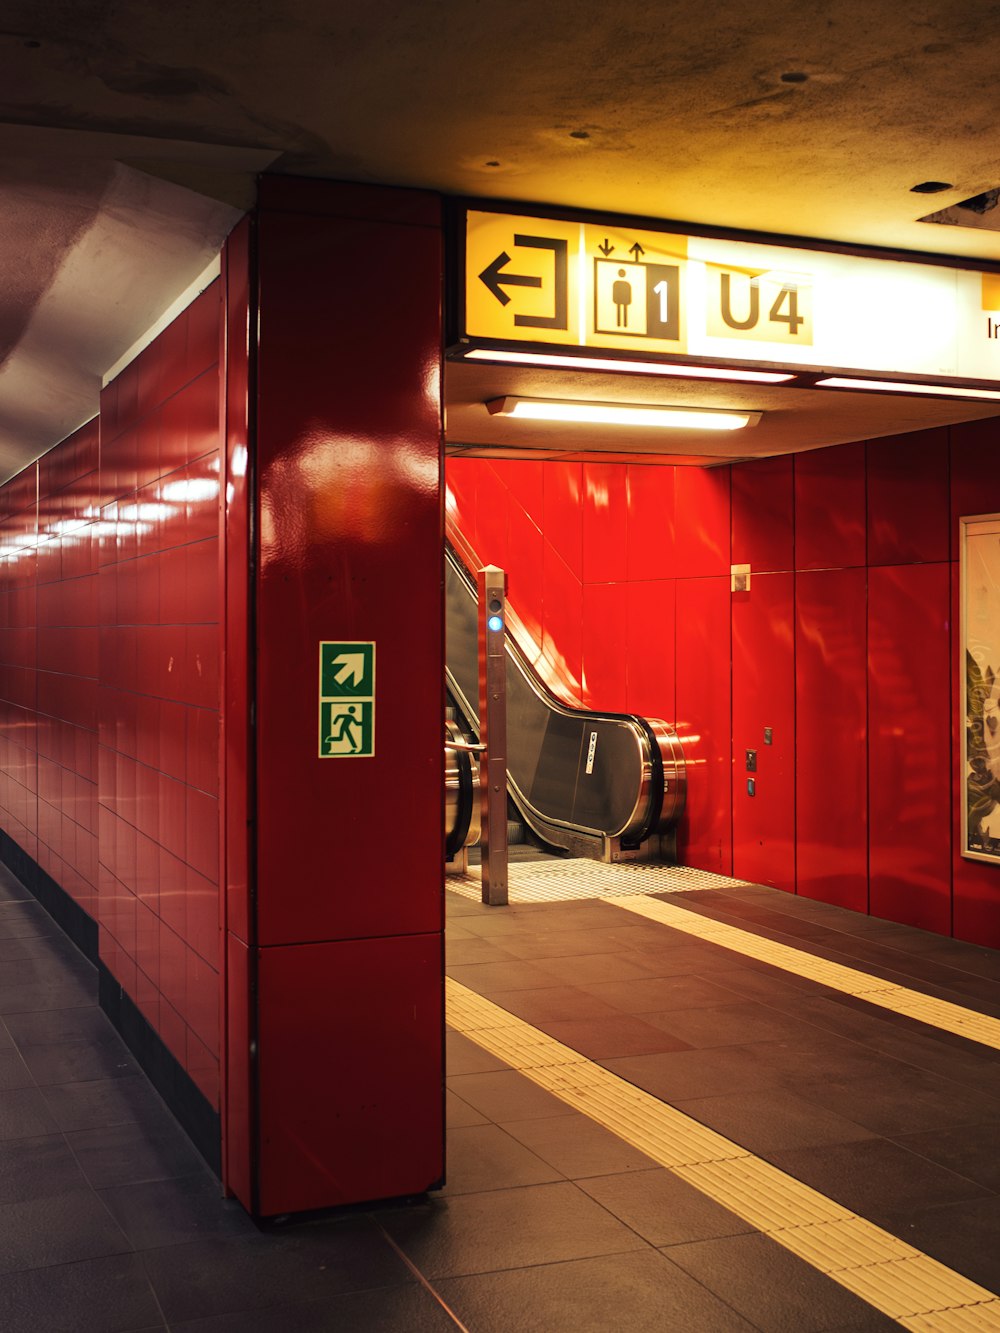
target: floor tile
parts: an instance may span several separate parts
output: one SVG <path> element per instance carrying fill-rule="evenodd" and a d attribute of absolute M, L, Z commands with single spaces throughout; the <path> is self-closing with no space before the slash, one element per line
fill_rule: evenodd
<path fill-rule="evenodd" d="M 0 1203 L 10 1203 L 53 1196 L 86 1188 L 88 1183 L 73 1152 L 61 1134 L 0 1141 Z"/>
<path fill-rule="evenodd" d="M 752 1333 L 754 1327 L 662 1255 L 648 1250 L 634 1253 L 559 1263 L 443 1280 L 438 1284 L 443 1297 L 473 1333 L 550 1333 L 557 1329 L 572 1329 L 574 1333 L 607 1333 L 611 1330 L 626 1330 L 630 1333 L 662 1333 L 666 1330 L 682 1330 L 686 1333 Z"/>
<path fill-rule="evenodd" d="M 204 1167 L 203 1160 L 191 1141 L 177 1123 L 168 1116 L 158 1116 L 154 1122 L 144 1116 L 140 1122 L 133 1121 L 108 1127 L 68 1132 L 65 1137 L 90 1185 L 96 1189 L 198 1174 Z"/>
<path fill-rule="evenodd" d="M 206 1169 L 199 1174 L 179 1178 L 102 1188 L 97 1195 L 117 1222 L 136 1251 L 182 1244 L 189 1241 L 219 1236 L 243 1236 L 255 1234 L 256 1228 L 242 1208 L 235 1201 L 222 1199 L 219 1181 Z"/>
<path fill-rule="evenodd" d="M 415 1284 L 403 1287 L 385 1288 L 330 1297 L 317 1301 L 270 1307 L 171 1325 L 171 1333 L 388 1333 L 392 1330 L 408 1333 L 457 1333 L 458 1326 L 435 1297 L 423 1287 Z"/>
<path fill-rule="evenodd" d="M 582 989 L 560 985 L 554 985 L 543 989 L 510 991 L 493 995 L 487 991 L 486 995 L 507 1010 L 531 1024 L 543 1026 L 552 1021 L 598 1018 L 612 1018 L 622 1016 L 620 1010 Z"/>
<path fill-rule="evenodd" d="M 837 1326 L 851 1326 L 863 1320 L 867 1328 L 899 1331 L 896 1321 L 880 1317 L 872 1307 L 765 1236 L 754 1234 L 673 1246 L 669 1251 L 670 1259 L 750 1321 L 753 1325 L 770 1333 L 823 1333 Z"/>
<path fill-rule="evenodd" d="M 982 1186 L 883 1139 L 869 1139 L 860 1142 L 774 1152 L 771 1159 L 779 1168 L 851 1210 L 872 1221 L 909 1209 L 983 1197 L 989 1193 Z"/>
<path fill-rule="evenodd" d="M 585 987 L 591 995 L 627 1013 L 657 1013 L 668 1009 L 673 1010 L 725 1004 L 733 1001 L 733 993 L 725 987 L 699 976 L 683 975 L 678 976 L 640 979 L 624 982 L 596 983 Z"/>
<path fill-rule="evenodd" d="M 133 1247 L 95 1193 L 88 1188 L 47 1197 L 0 1205 L 0 1235 L 4 1236 L 0 1250 L 0 1273 L 16 1272 L 25 1269 L 40 1268 L 130 1251 Z"/>
<path fill-rule="evenodd" d="M 68 1131 L 91 1128 L 100 1128 L 133 1121 L 141 1115 L 163 1116 L 170 1114 L 147 1080 L 141 1075 L 127 1075 L 123 1077 L 47 1086 L 41 1092 L 61 1129 Z"/>
<path fill-rule="evenodd" d="M 139 1067 L 123 1043 L 85 1044 L 78 1041 L 30 1047 L 24 1049 L 24 1060 L 34 1081 L 40 1086 L 77 1082 L 90 1082 L 107 1079 L 115 1079 L 140 1073 Z"/>
<path fill-rule="evenodd" d="M 668 1171 L 658 1168 L 580 1179 L 579 1187 L 651 1244 L 660 1247 L 751 1232 L 753 1228 L 742 1219 Z"/>
<path fill-rule="evenodd" d="M 449 1079 L 449 1088 L 480 1113 L 496 1123 L 564 1114 L 566 1107 L 564 1103 L 513 1070 L 462 1075 Z"/>
<path fill-rule="evenodd" d="M 777 1151 L 833 1143 L 841 1143 L 874 1138 L 873 1132 L 845 1118 L 823 1110 L 786 1089 L 736 1093 L 725 1096 L 677 1101 L 677 1109 L 701 1123 L 709 1126 L 757 1155 L 767 1157 Z"/>
<path fill-rule="evenodd" d="M 21 1139 L 40 1136 L 56 1132 L 59 1127 L 53 1114 L 40 1091 L 33 1087 L 0 1092 L 0 1141 Z"/>
<path fill-rule="evenodd" d="M 421 1271 L 431 1278 L 493 1271 L 605 1254 L 616 1254 L 643 1247 L 646 1243 L 570 1183 L 554 1183 L 461 1196 L 380 1215 L 382 1224 Z"/>
<path fill-rule="evenodd" d="M 445 1067 L 447 1075 L 488 1072 L 507 1069 L 504 1062 L 458 1031 L 448 1027 L 446 1031 L 446 1048 Z"/>
<path fill-rule="evenodd" d="M 506 1131 L 569 1179 L 648 1169 L 653 1163 L 640 1151 L 583 1114 L 571 1113 L 550 1118 L 518 1121 L 504 1125 Z"/>
<path fill-rule="evenodd" d="M 946 1205 L 934 1205 L 924 1208 L 908 1208 L 898 1214 L 886 1216 L 884 1226 L 911 1244 L 991 1291 L 1000 1294 L 1000 1198 L 993 1196 Z"/>
<path fill-rule="evenodd" d="M 741 1091 L 753 1091 L 780 1085 L 782 1080 L 777 1072 L 761 1062 L 759 1055 L 749 1048 L 725 1047 L 700 1050 L 684 1050 L 658 1055 L 645 1055 L 603 1060 L 601 1064 L 618 1076 L 671 1103 L 692 1098 L 716 1096 Z"/>
<path fill-rule="evenodd" d="M 895 1137 L 894 1141 L 899 1145 L 1000 1195 L 1000 1119 L 988 1122 Z"/>
<path fill-rule="evenodd" d="M 593 1060 L 638 1054 L 658 1053 L 689 1049 L 689 1044 L 662 1028 L 654 1026 L 645 1020 L 646 1016 L 622 1014 L 609 1018 L 563 1020 L 546 1023 L 546 1030 L 550 1036 Z"/>
<path fill-rule="evenodd" d="M 540 1156 L 530 1151 L 515 1137 L 493 1124 L 453 1128 L 447 1136 L 447 1185 L 442 1195 L 447 1196 L 480 1192 L 486 1190 L 544 1183 L 563 1179 L 563 1174 Z M 528 1124 L 546 1123 L 533 1121 Z"/>
<path fill-rule="evenodd" d="M 115 1333 L 148 1328 L 164 1329 L 155 1298 L 137 1255 L 120 1254 L 111 1256 L 29 1270 L 0 1276 L 0 1327 L 7 1333 Z"/>
<path fill-rule="evenodd" d="M 789 1080 L 788 1086 L 804 1099 L 853 1121 L 877 1133 L 893 1137 L 967 1124 L 976 1124 L 996 1116 L 996 1101 L 979 1094 L 975 1089 L 966 1088 L 917 1068 L 901 1069 L 893 1066 L 891 1078 L 887 1073 L 861 1079 L 835 1077 L 807 1080 Z"/>
<path fill-rule="evenodd" d="M 445 1123 L 448 1130 L 456 1128 L 490 1123 L 487 1117 L 453 1092 L 449 1086 L 445 1094 Z"/>
<path fill-rule="evenodd" d="M 143 1254 L 144 1267 L 170 1325 L 212 1316 L 323 1299 L 342 1292 L 400 1285 L 415 1279 L 382 1232 L 368 1217 L 356 1216 L 317 1228 L 309 1225 L 290 1226 L 279 1233 L 256 1233 L 234 1238 L 203 1237 L 192 1243 L 151 1248 Z"/>
<path fill-rule="evenodd" d="M 107 1017 L 94 1000 L 89 1007 L 56 1008 L 47 1010 L 24 1012 L 8 1015 L 3 1021 L 20 1048 L 72 1042 L 91 1043 L 120 1043 L 121 1039 Z"/>
<path fill-rule="evenodd" d="M 501 962 L 486 962 L 455 966 L 449 964 L 448 973 L 456 981 L 479 993 L 537 989 L 558 983 L 560 979 L 555 977 L 542 966 L 534 962 L 511 959 Z"/>
<path fill-rule="evenodd" d="M 35 1081 L 24 1060 L 21 1055 L 16 1049 L 4 1047 L 0 1052 L 0 1090 L 8 1090 L 24 1088 L 32 1086 Z"/>

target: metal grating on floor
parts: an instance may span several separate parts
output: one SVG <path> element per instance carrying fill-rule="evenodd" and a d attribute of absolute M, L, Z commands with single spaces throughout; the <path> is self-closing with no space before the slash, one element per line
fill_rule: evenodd
<path fill-rule="evenodd" d="M 522 904 L 569 900 L 608 898 L 680 892 L 710 888 L 730 888 L 748 883 L 690 867 L 644 863 L 606 864 L 588 859 L 550 860 L 512 863 L 508 866 L 508 898 L 511 903 Z M 481 880 L 478 868 L 471 868 L 466 875 L 449 877 L 446 882 L 448 888 L 466 898 L 479 900 L 481 896 Z"/>

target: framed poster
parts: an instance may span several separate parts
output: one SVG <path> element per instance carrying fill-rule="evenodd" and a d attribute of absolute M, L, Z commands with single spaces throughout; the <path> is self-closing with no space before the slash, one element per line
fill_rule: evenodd
<path fill-rule="evenodd" d="M 961 621 L 960 626 L 962 696 L 964 720 L 962 748 L 962 855 L 969 858 L 1000 863 L 1000 514 L 960 518 Z"/>

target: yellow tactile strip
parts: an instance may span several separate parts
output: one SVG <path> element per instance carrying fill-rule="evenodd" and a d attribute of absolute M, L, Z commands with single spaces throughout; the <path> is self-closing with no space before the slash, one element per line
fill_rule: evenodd
<path fill-rule="evenodd" d="M 735 1143 L 634 1086 L 453 980 L 446 982 L 448 1024 L 575 1109 L 583 1113 L 914 1333 L 985 1333 L 1000 1330 L 1000 1298 L 762 1160 Z"/>
<path fill-rule="evenodd" d="M 1000 1051 L 1000 1019 L 972 1011 L 961 1006 L 870 975 L 863 971 L 816 956 L 802 950 L 653 898 L 636 897 L 625 900 L 608 898 L 607 902 L 678 930 L 858 998 Z"/>

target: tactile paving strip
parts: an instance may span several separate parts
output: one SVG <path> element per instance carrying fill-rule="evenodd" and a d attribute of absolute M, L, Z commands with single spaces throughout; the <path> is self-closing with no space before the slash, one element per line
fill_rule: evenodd
<path fill-rule="evenodd" d="M 510 863 L 508 867 L 508 900 L 515 904 L 617 897 L 712 888 L 733 888 L 747 883 L 689 867 L 644 863 L 605 864 L 588 859 L 569 859 Z M 477 868 L 462 876 L 448 877 L 448 888 L 469 899 L 479 900 L 481 896 L 481 877 Z"/>
<path fill-rule="evenodd" d="M 782 969 L 844 993 L 1000 1051 L 1000 1019 L 973 1011 L 962 1006 L 868 974 L 861 970 L 829 960 L 715 919 L 652 898 L 644 897 L 616 903 L 620 907 L 688 934 Z"/>
<path fill-rule="evenodd" d="M 448 1024 L 575 1109 L 583 1113 L 719 1203 L 913 1333 L 996 1333 L 1000 1328 L 1000 1297 L 749 1153 L 744 1148 L 625 1081 L 460 984 L 448 979 L 446 994 Z"/>

